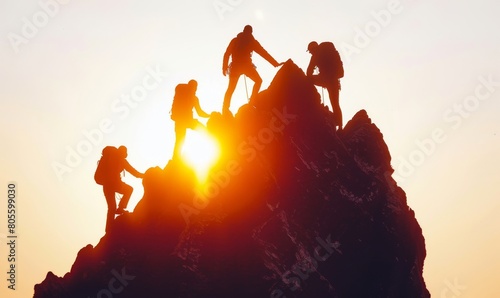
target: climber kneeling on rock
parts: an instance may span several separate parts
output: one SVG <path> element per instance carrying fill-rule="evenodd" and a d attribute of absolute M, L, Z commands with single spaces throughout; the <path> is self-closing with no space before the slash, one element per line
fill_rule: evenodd
<path fill-rule="evenodd" d="M 107 202 L 108 208 L 106 226 L 106 232 L 109 232 L 114 218 L 115 214 L 123 214 L 126 210 L 130 198 L 133 191 L 132 187 L 121 180 L 121 173 L 125 170 L 127 171 L 137 178 L 143 178 L 144 175 L 131 166 L 126 159 L 128 155 L 126 146 L 121 146 L 118 148 L 111 146 L 107 146 L 102 151 L 102 156 L 98 163 L 98 165 L 94 177 L 96 183 L 103 186 L 103 191 Z M 118 207 L 116 209 L 115 193 L 119 193 L 123 195 Z"/>

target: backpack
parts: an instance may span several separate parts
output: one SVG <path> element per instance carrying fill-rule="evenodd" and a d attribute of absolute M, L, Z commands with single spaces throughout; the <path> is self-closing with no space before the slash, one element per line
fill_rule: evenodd
<path fill-rule="evenodd" d="M 344 77 L 344 70 L 342 61 L 338 52 L 332 42 L 324 42 L 318 45 L 318 65 L 320 72 L 323 70 L 332 75 L 337 79 Z"/>
<path fill-rule="evenodd" d="M 232 62 L 241 63 L 251 62 L 252 53 L 254 52 L 255 39 L 252 35 L 248 35 L 241 33 L 239 33 L 236 38 L 235 37 L 231 56 L 232 54 Z"/>
<path fill-rule="evenodd" d="M 175 87 L 175 92 L 170 113 L 171 113 L 171 119 L 174 121 L 180 121 L 192 118 L 193 96 L 189 94 L 189 89 L 187 84 L 180 84 Z"/>
<path fill-rule="evenodd" d="M 106 184 L 106 182 L 112 181 L 113 178 L 117 176 L 119 177 L 120 173 L 123 169 L 121 160 L 122 162 L 123 158 L 120 155 L 118 148 L 111 146 L 106 146 L 102 151 L 102 155 L 98 163 L 97 168 L 94 175 L 94 179 L 97 184 L 102 185 Z"/>

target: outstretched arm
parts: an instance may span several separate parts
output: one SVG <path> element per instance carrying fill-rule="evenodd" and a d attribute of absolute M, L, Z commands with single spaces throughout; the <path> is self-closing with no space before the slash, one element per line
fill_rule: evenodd
<path fill-rule="evenodd" d="M 279 63 L 263 48 L 257 40 L 254 40 L 254 51 L 264 58 L 266 60 L 275 67 L 279 66 L 280 65 L 284 63 Z"/>
<path fill-rule="evenodd" d="M 307 68 L 306 75 L 308 76 L 312 76 L 315 68 L 316 68 L 316 64 L 312 56 L 309 63 L 309 64 Z"/>
<path fill-rule="evenodd" d="M 206 118 L 210 117 L 210 115 L 206 113 L 206 112 L 202 110 L 200 106 L 198 97 L 195 97 L 194 107 L 197 113 L 200 117 Z"/>
<path fill-rule="evenodd" d="M 228 68 L 229 56 L 231 56 L 233 46 L 234 42 L 234 38 L 229 44 L 227 48 L 225 53 L 224 53 L 222 69 L 223 75 L 226 76 Z"/>
<path fill-rule="evenodd" d="M 131 166 L 127 160 L 125 160 L 124 163 L 124 169 L 133 175 L 134 177 L 139 178 L 143 178 L 144 174 L 141 173 L 136 170 L 136 169 Z"/>

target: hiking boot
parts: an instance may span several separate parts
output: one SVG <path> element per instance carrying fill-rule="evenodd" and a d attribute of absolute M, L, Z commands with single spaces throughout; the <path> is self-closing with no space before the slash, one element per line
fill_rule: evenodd
<path fill-rule="evenodd" d="M 115 213 L 119 215 L 126 213 L 130 213 L 128 211 L 123 208 L 118 208 Z"/>
<path fill-rule="evenodd" d="M 224 109 L 226 110 L 223 110 L 222 117 L 224 119 L 230 119 L 234 118 L 234 116 L 232 112 L 228 109 Z"/>

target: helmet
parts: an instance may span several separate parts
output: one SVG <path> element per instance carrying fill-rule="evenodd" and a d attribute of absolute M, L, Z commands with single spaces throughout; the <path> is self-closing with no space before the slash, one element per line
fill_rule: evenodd
<path fill-rule="evenodd" d="M 128 155 L 127 151 L 127 147 L 122 145 L 122 147 L 121 145 L 118 149 L 119 154 L 121 157 L 126 158 Z"/>
<path fill-rule="evenodd" d="M 250 25 L 246 25 L 244 28 L 243 32 L 247 34 L 252 34 L 253 30 L 253 29 Z"/>
<path fill-rule="evenodd" d="M 308 46 L 307 50 L 308 52 L 312 52 L 318 45 L 319 44 L 315 41 L 313 41 L 309 43 Z"/>
<path fill-rule="evenodd" d="M 198 84 L 196 80 L 193 79 L 189 81 L 188 84 L 189 88 L 194 91 L 198 90 L 197 89 Z"/>

